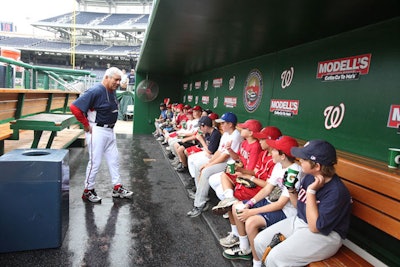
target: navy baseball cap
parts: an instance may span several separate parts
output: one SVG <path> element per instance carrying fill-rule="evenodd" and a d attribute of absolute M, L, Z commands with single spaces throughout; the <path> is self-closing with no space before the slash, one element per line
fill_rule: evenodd
<path fill-rule="evenodd" d="M 297 147 L 291 148 L 291 152 L 295 157 L 308 160 L 311 160 L 322 165 L 329 166 L 336 164 L 337 162 L 336 150 L 329 142 L 322 140 L 310 140 L 301 148 Z"/>
<path fill-rule="evenodd" d="M 198 127 L 206 125 L 207 126 L 212 127 L 212 122 L 211 118 L 210 118 L 207 116 L 203 116 L 199 119 L 198 123 Z"/>
<path fill-rule="evenodd" d="M 228 113 L 224 113 L 221 117 L 221 118 L 215 120 L 217 123 L 228 122 L 235 124 L 237 123 L 237 118 L 235 114 L 231 112 L 226 112 Z"/>

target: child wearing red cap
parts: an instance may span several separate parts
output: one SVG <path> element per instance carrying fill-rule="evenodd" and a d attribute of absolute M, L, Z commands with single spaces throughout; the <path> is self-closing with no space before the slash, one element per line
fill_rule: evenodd
<path fill-rule="evenodd" d="M 276 140 L 266 140 L 266 143 L 272 148 L 271 152 L 272 158 L 275 163 L 271 176 L 268 180 L 266 185 L 250 200 L 236 203 L 232 208 L 233 215 L 238 229 L 240 244 L 238 248 L 231 248 L 227 249 L 223 252 L 223 256 L 229 259 L 245 259 L 249 260 L 253 257 L 253 266 L 261 266 L 261 262 L 256 253 L 254 247 L 254 239 L 258 233 L 260 228 L 268 227 L 286 218 L 295 216 L 297 211 L 294 205 L 295 199 L 284 184 L 285 176 L 287 176 L 289 170 L 297 173 L 296 177 L 293 182 L 293 188 L 299 188 L 299 181 L 303 176 L 300 166 L 295 162 L 295 158 L 291 153 L 291 148 L 298 147 L 297 141 L 293 138 L 289 136 L 283 136 Z M 245 204 L 243 208 L 239 206 Z"/>
<path fill-rule="evenodd" d="M 270 177 L 275 164 L 272 159 L 271 152 L 272 148 L 267 145 L 266 140 L 275 140 L 282 135 L 280 130 L 277 127 L 269 126 L 264 128 L 259 132 L 254 132 L 253 137 L 257 138 L 262 150 L 258 156 L 258 160 L 254 169 L 243 169 L 240 171 L 236 171 L 235 175 L 240 178 L 236 180 L 237 186 L 233 189 L 224 187 L 223 190 L 225 199 L 212 209 L 216 213 L 223 213 L 231 210 L 231 206 L 238 200 L 250 199 L 260 191 L 266 184 L 266 180 Z M 231 222 L 231 230 L 226 237 L 220 239 L 220 244 L 225 247 L 230 247 L 239 244 L 239 234 L 234 219 Z"/>
<path fill-rule="evenodd" d="M 160 141 L 167 141 L 169 137 L 169 133 L 173 132 L 182 128 L 183 121 L 184 122 L 186 123 L 188 119 L 185 113 L 184 112 L 184 105 L 182 104 L 177 104 L 175 108 L 177 113 L 174 117 L 172 122 L 173 126 L 172 128 L 165 128 L 163 131 L 163 137 L 158 138 L 157 140 Z"/>
<path fill-rule="evenodd" d="M 262 127 L 261 123 L 257 120 L 251 119 L 237 125 L 240 130 L 240 134 L 244 140 L 241 142 L 238 153 L 234 152 L 228 146 L 228 150 L 231 158 L 237 162 L 235 169 L 235 172 L 241 172 L 247 170 L 253 170 L 255 167 L 258 160 L 258 157 L 262 149 L 260 144 L 253 134 L 260 131 Z M 228 216 L 231 216 L 230 209 L 225 208 L 231 206 L 237 200 L 234 195 L 240 200 L 247 199 L 248 194 L 249 192 L 241 184 L 236 182 L 237 175 L 236 173 L 232 174 L 228 170 L 224 172 L 215 174 L 210 177 L 209 183 L 216 193 L 219 199 L 221 199 L 220 203 L 212 209 L 214 213 L 223 215 L 225 212 L 229 212 Z M 233 222 L 233 218 L 230 217 L 230 221 Z"/>

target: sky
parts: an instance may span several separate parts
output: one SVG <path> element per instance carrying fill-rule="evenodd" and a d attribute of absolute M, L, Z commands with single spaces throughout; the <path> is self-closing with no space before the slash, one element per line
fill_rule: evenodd
<path fill-rule="evenodd" d="M 60 15 L 66 13 L 74 11 L 74 0 L 8 0 L 6 4 L 4 2 L 0 11 L 0 22 L 12 22 L 17 28 L 18 33 L 27 34 L 44 34 L 38 29 L 30 26 L 31 23 L 54 16 Z M 78 9 L 78 4 L 76 4 L 76 9 Z"/>
<path fill-rule="evenodd" d="M 52 34 L 30 26 L 31 23 L 44 19 L 60 15 L 71 12 L 75 9 L 77 12 L 79 7 L 75 0 L 7 0 L 0 9 L 0 22 L 10 22 L 17 26 L 17 32 L 21 34 L 36 35 L 47 36 Z M 122 12 L 127 13 L 138 11 L 136 12 L 143 12 L 143 7 L 132 9 L 125 8 L 123 11 L 116 10 L 120 13 Z M 108 12 L 108 9 L 102 9 L 98 8 L 87 11 Z"/>

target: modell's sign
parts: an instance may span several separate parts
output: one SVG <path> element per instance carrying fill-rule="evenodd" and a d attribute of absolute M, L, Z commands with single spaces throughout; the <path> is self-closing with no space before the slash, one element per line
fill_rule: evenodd
<path fill-rule="evenodd" d="M 270 105 L 270 112 L 273 112 L 274 115 L 285 116 L 289 117 L 298 114 L 299 102 L 299 100 L 288 100 L 272 99 Z"/>
<path fill-rule="evenodd" d="M 388 120 L 387 127 L 394 128 L 398 128 L 400 124 L 400 105 L 391 105 Z"/>
<path fill-rule="evenodd" d="M 201 86 L 201 81 L 197 81 L 196 83 L 195 81 L 195 89 L 199 89 Z"/>
<path fill-rule="evenodd" d="M 220 88 L 222 86 L 223 80 L 222 78 L 217 78 L 213 79 L 213 87 L 216 88 Z"/>
<path fill-rule="evenodd" d="M 322 81 L 354 80 L 358 79 L 360 75 L 364 75 L 368 74 L 371 61 L 371 54 L 366 54 L 344 58 L 318 62 L 317 79 L 322 79 Z"/>

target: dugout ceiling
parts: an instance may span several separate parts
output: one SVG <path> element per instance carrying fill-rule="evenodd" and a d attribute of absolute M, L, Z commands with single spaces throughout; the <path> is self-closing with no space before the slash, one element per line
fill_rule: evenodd
<path fill-rule="evenodd" d="M 137 69 L 140 73 L 154 73 L 174 75 L 178 76 L 192 74 L 278 51 L 338 34 L 400 16 L 400 0 L 338 0 L 332 1 L 310 0 L 212 0 L 158 0 L 153 3 L 154 7 Z"/>

